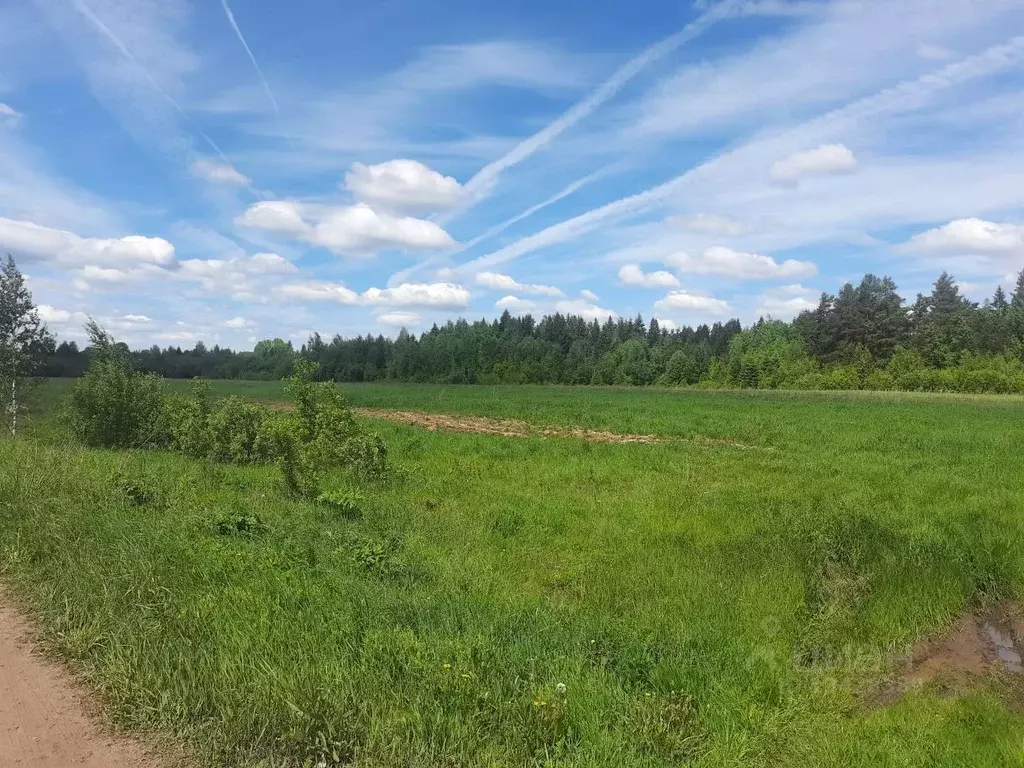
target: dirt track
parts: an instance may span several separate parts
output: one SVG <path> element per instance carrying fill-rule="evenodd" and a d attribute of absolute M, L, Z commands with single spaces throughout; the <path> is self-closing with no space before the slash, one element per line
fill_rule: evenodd
<path fill-rule="evenodd" d="M 30 641 L 31 629 L 20 613 L 12 607 L 8 596 L 0 588 L 0 768 L 161 768 L 167 764 L 151 756 L 141 745 L 126 738 L 106 733 L 89 714 L 84 693 L 73 685 L 66 670 L 33 651 Z"/>

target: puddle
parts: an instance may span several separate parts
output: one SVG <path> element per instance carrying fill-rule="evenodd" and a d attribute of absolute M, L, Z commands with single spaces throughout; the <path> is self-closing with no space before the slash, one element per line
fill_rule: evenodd
<path fill-rule="evenodd" d="M 962 616 L 946 633 L 918 641 L 903 661 L 898 675 L 868 697 L 872 705 L 881 706 L 895 703 L 908 691 L 923 685 L 935 686 L 940 694 L 953 695 L 974 687 L 984 680 L 1001 677 L 1024 683 L 1024 608 L 1014 603 L 1002 603 L 983 613 Z"/>
<path fill-rule="evenodd" d="M 1007 671 L 1018 672 L 1024 671 L 1021 655 L 1015 646 L 1009 628 L 997 626 L 991 622 L 984 622 L 983 629 L 996 648 L 998 658 Z"/>

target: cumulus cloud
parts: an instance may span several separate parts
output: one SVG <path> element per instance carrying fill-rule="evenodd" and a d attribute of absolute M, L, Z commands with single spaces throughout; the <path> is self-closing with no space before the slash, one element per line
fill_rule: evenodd
<path fill-rule="evenodd" d="M 684 253 L 678 253 L 666 258 L 666 264 L 680 271 L 699 274 L 718 275 L 739 279 L 752 280 L 779 278 L 798 278 L 811 276 L 817 273 L 817 266 L 810 262 L 787 259 L 780 263 L 765 255 L 741 252 L 722 246 L 714 246 L 697 255 Z"/>
<path fill-rule="evenodd" d="M 565 296 L 563 291 L 557 287 L 537 284 L 524 284 L 507 275 L 490 272 L 480 272 L 475 275 L 474 280 L 476 284 L 490 289 L 504 291 L 511 291 L 536 295 L 555 297 Z"/>
<path fill-rule="evenodd" d="M 580 316 L 589 321 L 594 320 L 604 320 L 617 314 L 609 309 L 605 309 L 591 302 L 584 299 L 572 299 L 557 302 L 555 309 L 559 313 L 567 315 L 575 315 Z"/>
<path fill-rule="evenodd" d="M 65 324 L 70 321 L 72 315 L 70 311 L 57 309 L 49 305 L 42 304 L 37 306 L 37 311 L 40 318 L 45 324 Z"/>
<path fill-rule="evenodd" d="M 814 149 L 795 153 L 781 160 L 776 161 L 771 167 L 770 176 L 776 182 L 791 184 L 798 182 L 800 178 L 809 175 L 828 175 L 854 172 L 857 166 L 857 162 L 852 151 L 843 144 L 823 144 Z"/>
<path fill-rule="evenodd" d="M 952 221 L 942 226 L 914 235 L 905 246 L 910 250 L 923 253 L 942 254 L 962 254 L 1001 255 L 1024 254 L 1024 225 L 997 223 L 976 218 L 967 218 Z"/>
<path fill-rule="evenodd" d="M 674 288 L 680 285 L 678 278 L 669 272 L 665 271 L 656 271 L 645 273 L 638 264 L 626 264 L 621 267 L 618 273 L 619 281 L 628 286 L 651 288 Z"/>
<path fill-rule="evenodd" d="M 191 169 L 194 176 L 215 183 L 242 186 L 247 186 L 250 182 L 249 178 L 230 165 L 225 163 L 203 158 L 192 162 Z"/>
<path fill-rule="evenodd" d="M 427 284 L 405 283 L 388 289 L 370 288 L 360 294 L 339 283 L 307 281 L 282 285 L 278 291 L 285 298 L 314 301 L 328 301 L 349 305 L 458 310 L 468 306 L 470 294 L 463 286 L 448 283 L 435 283 Z"/>
<path fill-rule="evenodd" d="M 814 309 L 818 306 L 819 292 L 799 284 L 791 284 L 767 289 L 758 297 L 757 313 L 761 316 L 770 316 L 777 319 L 790 320 L 802 311 Z"/>
<path fill-rule="evenodd" d="M 655 318 L 660 326 L 663 330 L 671 331 L 678 330 L 680 327 L 679 323 L 671 319 L 665 318 Z"/>
<path fill-rule="evenodd" d="M 449 209 L 460 201 L 464 194 L 463 188 L 455 178 L 444 175 L 415 160 L 405 159 L 396 159 L 381 164 L 369 165 L 355 162 L 345 176 L 345 186 L 358 200 L 379 209 L 399 213 L 428 213 Z"/>
<path fill-rule="evenodd" d="M 235 220 L 241 225 L 252 228 L 261 229 L 279 234 L 300 237 L 308 236 L 312 229 L 303 218 L 301 205 L 294 201 L 261 201 L 251 206 L 240 216 Z"/>
<path fill-rule="evenodd" d="M 598 295 L 592 291 L 588 289 L 584 289 L 580 291 L 580 296 L 589 302 L 594 303 L 598 302 L 600 300 Z"/>
<path fill-rule="evenodd" d="M 250 257 L 239 257 L 228 259 L 191 259 L 180 261 L 180 269 L 175 273 L 179 279 L 197 283 L 204 289 L 213 293 L 225 293 L 237 300 L 263 300 L 265 291 L 260 289 L 270 276 L 291 274 L 297 272 L 295 265 L 277 254 L 269 253 L 258 253 Z"/>
<path fill-rule="evenodd" d="M 706 295 L 691 293 L 685 290 L 676 290 L 670 292 L 663 298 L 655 302 L 654 309 L 667 312 L 675 310 L 681 310 L 717 316 L 723 315 L 731 311 L 730 305 L 725 301 Z"/>
<path fill-rule="evenodd" d="M 743 234 L 746 230 L 745 226 L 738 221 L 722 215 L 706 213 L 696 213 L 687 215 L 669 217 L 668 223 L 672 226 L 689 231 L 707 235 L 736 236 Z"/>
<path fill-rule="evenodd" d="M 99 265 L 124 265 L 135 266 L 143 264 L 166 267 L 174 263 L 175 251 L 173 244 L 162 238 L 133 235 L 120 238 L 86 238 L 67 231 L 43 227 L 31 222 L 0 218 L 0 251 L 7 251 L 33 259 L 47 260 L 70 266 Z"/>
<path fill-rule="evenodd" d="M 151 323 L 152 319 L 145 315 L 139 314 L 126 314 L 121 318 L 122 322 L 128 325 L 146 325 Z"/>
<path fill-rule="evenodd" d="M 403 311 L 391 311 L 377 315 L 376 318 L 381 324 L 398 327 L 403 327 L 412 325 L 416 325 L 422 322 L 422 318 L 417 314 L 413 312 Z"/>
<path fill-rule="evenodd" d="M 375 255 L 379 250 L 392 249 L 411 251 L 441 250 L 458 246 L 451 236 L 434 222 L 407 216 L 397 216 L 375 210 L 364 203 L 346 206 L 309 209 L 294 201 L 263 201 L 250 207 L 236 220 L 242 225 L 297 238 L 311 244 L 324 247 L 337 254 L 363 257 Z"/>
<path fill-rule="evenodd" d="M 509 311 L 514 314 L 524 314 L 535 311 L 537 307 L 536 303 L 530 300 L 517 297 L 513 295 L 507 295 L 495 302 L 495 308 Z"/>
<path fill-rule="evenodd" d="M 244 317 L 238 316 L 224 321 L 223 325 L 228 328 L 233 329 L 242 329 L 251 328 L 255 326 L 254 322 Z"/>

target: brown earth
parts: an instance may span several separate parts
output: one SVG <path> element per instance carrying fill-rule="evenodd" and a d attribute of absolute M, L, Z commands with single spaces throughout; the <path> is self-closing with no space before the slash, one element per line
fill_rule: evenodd
<path fill-rule="evenodd" d="M 60 665 L 43 657 L 33 650 L 31 627 L 20 612 L 12 606 L 9 596 L 0 589 L 0 768 L 110 768 L 122 766 L 136 768 L 166 768 L 168 763 L 155 757 L 150 749 L 133 740 L 107 732 L 90 714 L 90 707 L 85 693 L 74 684 L 67 670 Z"/>
<path fill-rule="evenodd" d="M 462 433 L 487 434 L 509 437 L 570 437 L 598 443 L 631 444 L 635 443 L 650 444 L 663 442 L 667 438 L 657 435 L 620 433 L 576 427 L 546 427 L 518 420 L 483 417 L 361 407 L 351 407 L 354 414 L 368 418 L 376 418 L 435 431 L 446 431 Z M 673 438 L 708 445 L 715 445 L 747 450 L 770 451 L 774 448 L 747 444 L 729 439 L 698 435 L 692 435 Z M 275 411 L 293 411 L 295 406 L 290 403 L 277 401 L 263 403 Z"/>
<path fill-rule="evenodd" d="M 873 698 L 875 704 L 893 704 L 907 691 L 923 685 L 935 686 L 942 694 L 953 695 L 969 689 L 988 679 L 1002 678 L 1013 683 L 1012 690 L 1020 691 L 1024 676 L 1024 610 L 1014 603 L 1001 603 L 984 612 L 964 615 L 944 634 L 918 641 L 904 660 L 898 676 L 883 686 Z M 1024 702 L 1011 702 L 1017 708 Z"/>
<path fill-rule="evenodd" d="M 541 427 L 524 421 L 471 416 L 458 416 L 442 414 L 369 408 L 353 408 L 353 412 L 360 416 L 383 419 L 430 430 L 499 435 L 509 437 L 573 437 L 591 442 L 614 443 L 660 443 L 660 438 L 653 435 L 626 434 L 571 427 Z"/>

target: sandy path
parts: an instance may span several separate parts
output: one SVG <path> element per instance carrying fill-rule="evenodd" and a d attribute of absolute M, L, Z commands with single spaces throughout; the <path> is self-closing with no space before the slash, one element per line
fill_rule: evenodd
<path fill-rule="evenodd" d="M 166 765 L 149 754 L 143 746 L 126 738 L 107 733 L 88 714 L 84 693 L 77 688 L 63 667 L 35 653 L 30 645 L 31 628 L 19 611 L 11 607 L 10 598 L 0 589 L 0 768 L 159 768 Z"/>

